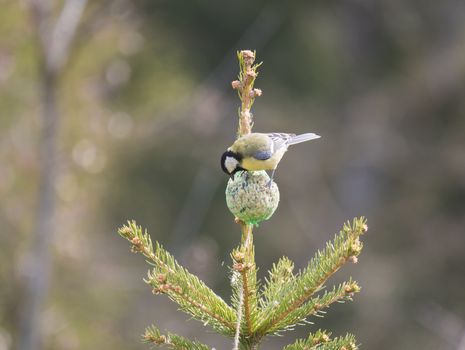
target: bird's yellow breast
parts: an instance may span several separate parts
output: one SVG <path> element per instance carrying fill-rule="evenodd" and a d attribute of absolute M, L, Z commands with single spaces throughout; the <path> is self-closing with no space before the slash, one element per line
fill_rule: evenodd
<path fill-rule="evenodd" d="M 284 148 L 274 153 L 272 157 L 266 160 L 259 160 L 255 158 L 251 157 L 246 157 L 242 159 L 241 163 L 241 167 L 248 171 L 271 170 L 275 169 L 283 156 L 286 150 L 285 148 Z"/>

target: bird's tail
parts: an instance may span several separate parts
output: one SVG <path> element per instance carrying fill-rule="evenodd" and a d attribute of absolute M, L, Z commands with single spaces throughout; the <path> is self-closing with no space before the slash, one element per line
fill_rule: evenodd
<path fill-rule="evenodd" d="M 299 143 L 309 141 L 311 140 L 320 138 L 321 136 L 318 135 L 313 133 L 307 133 L 299 135 L 298 135 L 291 137 L 290 141 L 289 139 L 288 145 L 298 144 Z"/>

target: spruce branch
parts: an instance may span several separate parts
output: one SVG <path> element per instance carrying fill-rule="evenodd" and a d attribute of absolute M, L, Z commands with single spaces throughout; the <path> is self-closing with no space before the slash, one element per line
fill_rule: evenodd
<path fill-rule="evenodd" d="M 208 346 L 200 343 L 196 341 L 192 341 L 184 337 L 176 335 L 177 334 L 168 333 L 165 335 L 160 333 L 159 329 L 152 325 L 153 326 L 148 327 L 142 337 L 143 342 L 152 344 L 156 346 L 165 346 L 171 349 L 176 350 L 210 350 L 212 349 Z"/>
<path fill-rule="evenodd" d="M 343 283 L 329 291 L 324 292 L 323 295 L 312 298 L 304 304 L 289 314 L 278 323 L 268 330 L 269 333 L 279 332 L 281 330 L 291 330 L 295 325 L 307 323 L 306 319 L 310 316 L 322 316 L 326 313 L 324 310 L 334 303 L 343 303 L 346 301 L 351 301 L 354 294 L 359 292 L 360 288 L 356 282 L 350 281 Z"/>
<path fill-rule="evenodd" d="M 150 237 L 147 232 L 143 232 L 141 227 L 136 225 L 135 221 L 130 221 L 128 224 L 119 229 L 118 233 L 132 243 L 132 252 L 139 252 L 149 259 L 149 263 L 153 266 L 152 270 L 148 272 L 148 276 L 145 282 L 153 287 L 154 293 L 161 294 L 165 294 L 172 300 L 179 304 L 182 310 L 204 323 L 209 325 L 220 333 L 233 337 L 236 319 L 235 311 L 221 298 L 194 275 L 190 274 L 186 269 L 179 265 L 173 257 L 157 242 L 154 248 Z"/>
<path fill-rule="evenodd" d="M 296 276 L 293 274 L 294 264 L 290 259 L 286 257 L 282 257 L 275 265 L 274 263 L 270 272 L 269 270 L 269 278 L 265 278 L 265 284 L 261 296 L 260 301 L 260 305 L 262 309 L 271 308 L 276 305 L 283 296 L 283 294 L 286 290 L 285 286 L 289 287 L 292 283 Z"/>
<path fill-rule="evenodd" d="M 351 334 L 347 334 L 343 337 L 338 337 L 331 339 L 330 336 L 332 334 L 320 330 L 315 333 L 310 335 L 305 339 L 300 339 L 293 343 L 283 348 L 283 350 L 357 350 L 358 348 L 355 337 Z"/>
<path fill-rule="evenodd" d="M 353 223 L 347 222 L 332 243 L 327 243 L 326 247 L 323 251 L 318 251 L 307 267 L 296 276 L 291 283 L 285 283 L 280 286 L 275 283 L 271 283 L 271 287 L 275 289 L 275 293 L 283 295 L 275 305 L 265 305 L 261 312 L 259 318 L 261 321 L 256 330 L 260 335 L 274 334 L 280 330 L 280 327 L 284 326 L 288 317 L 293 318 L 294 312 L 309 300 L 313 294 L 319 291 L 330 276 L 334 274 L 337 270 L 349 261 L 356 262 L 357 257 L 360 253 L 363 246 L 358 237 L 367 231 L 366 219 L 362 217 L 353 219 Z M 270 282 L 267 287 L 270 288 Z"/>

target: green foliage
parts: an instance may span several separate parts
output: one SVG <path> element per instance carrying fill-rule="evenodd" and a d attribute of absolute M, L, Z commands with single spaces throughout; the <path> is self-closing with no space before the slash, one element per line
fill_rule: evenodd
<path fill-rule="evenodd" d="M 332 339 L 330 337 L 331 334 L 320 330 L 315 333 L 310 335 L 305 339 L 300 339 L 293 343 L 285 347 L 283 350 L 348 350 L 356 350 L 358 349 L 354 335 L 348 334 L 343 337 L 339 337 Z"/>
<path fill-rule="evenodd" d="M 317 252 L 306 268 L 295 276 L 289 275 L 292 265 L 287 259 L 281 261 L 274 269 L 274 274 L 268 283 L 267 287 L 270 291 L 265 290 L 266 301 L 263 307 L 261 321 L 256 330 L 259 334 L 274 334 L 292 325 L 305 319 L 313 309 L 312 302 L 308 302 L 309 298 L 315 293 L 319 291 L 330 276 L 336 272 L 339 268 L 350 260 L 355 261 L 362 248 L 359 238 L 366 230 L 366 221 L 363 217 L 358 219 L 354 219 L 352 225 L 346 223 L 340 233 L 335 237 L 334 241 L 327 244 L 325 249 Z M 354 290 L 349 293 L 357 292 L 359 288 L 352 282 L 347 282 L 339 287 L 340 300 L 346 300 L 343 289 Z"/>
<path fill-rule="evenodd" d="M 132 250 L 135 252 L 139 252 L 149 259 L 149 263 L 153 266 L 152 270 L 148 272 L 148 276 L 145 282 L 153 287 L 154 294 L 166 294 L 170 299 L 179 304 L 182 310 L 204 323 L 209 325 L 218 332 L 225 335 L 231 336 L 234 331 L 236 316 L 234 310 L 226 304 L 224 300 L 216 294 L 194 275 L 178 264 L 174 258 L 157 242 L 154 248 L 150 237 L 147 232 L 143 232 L 141 227 L 136 225 L 135 222 L 128 222 L 128 224 L 119 230 L 119 234 L 130 241 L 133 245 Z"/>
<path fill-rule="evenodd" d="M 294 264 L 290 259 L 286 257 L 282 257 L 275 265 L 274 263 L 270 272 L 269 270 L 269 277 L 266 281 L 263 292 L 262 291 L 261 307 L 264 311 L 269 307 L 273 307 L 275 302 L 276 298 L 281 299 L 284 295 L 284 291 L 282 287 L 285 285 L 290 285 L 295 279 L 295 275 L 293 274 Z"/>
<path fill-rule="evenodd" d="M 328 278 L 347 262 L 355 262 L 363 246 L 358 238 L 368 229 L 364 217 L 353 220 L 352 224 L 346 223 L 333 242 L 327 243 L 326 248 L 317 252 L 306 268 L 294 275 L 293 271 L 294 263 L 284 256 L 272 267 L 261 291 L 257 280 L 252 232 L 251 226 L 243 225 L 243 237 L 241 246 L 234 250 L 231 255 L 233 261 L 231 283 L 233 290 L 232 305 L 230 306 L 201 281 L 177 263 L 175 259 L 157 242 L 154 246 L 148 233 L 133 221 L 119 229 L 118 233 L 132 243 L 132 251 L 142 253 L 153 267 L 148 273 L 146 283 L 152 286 L 155 294 L 165 294 L 195 319 L 209 325 L 217 332 L 230 337 L 234 337 L 237 319 L 236 310 L 241 309 L 240 328 L 240 342 L 246 350 L 259 343 L 265 335 L 276 335 L 283 331 L 291 329 L 297 324 L 304 324 L 308 316 L 322 316 L 330 305 L 351 300 L 354 294 L 360 291 L 358 284 L 351 279 L 319 295 L 315 296 L 323 287 Z M 173 334 L 162 336 L 156 328 L 152 327 L 147 330 L 142 340 L 159 345 L 164 344 L 174 349 L 207 349 L 204 346 Z M 352 335 L 341 338 L 336 338 L 318 346 L 318 349 L 357 349 L 347 344 L 356 344 Z M 284 349 L 312 349 L 317 347 L 312 342 L 323 337 L 326 333 L 318 332 L 304 340 L 300 340 Z"/>
<path fill-rule="evenodd" d="M 169 333 L 164 335 L 153 325 L 147 328 L 143 336 L 143 341 L 147 343 L 155 344 L 160 346 L 164 345 L 169 348 L 176 350 L 211 350 L 211 348 L 207 346 L 196 341 L 192 341 L 184 337 L 179 336 L 175 334 Z"/>

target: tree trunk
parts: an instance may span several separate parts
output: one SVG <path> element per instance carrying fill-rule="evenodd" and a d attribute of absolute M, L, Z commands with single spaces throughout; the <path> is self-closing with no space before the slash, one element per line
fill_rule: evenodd
<path fill-rule="evenodd" d="M 54 230 L 54 221 L 56 201 L 55 194 L 55 182 L 57 170 L 57 145 L 58 111 L 56 93 L 56 75 L 44 68 L 42 74 L 41 114 L 42 126 L 42 135 L 39 146 L 40 175 L 36 222 L 32 248 L 27 264 L 24 285 L 24 297 L 20 312 L 20 319 L 17 350 L 39 350 L 41 346 L 40 324 L 42 308 L 47 295 L 51 271 L 52 250 L 51 246 Z"/>

